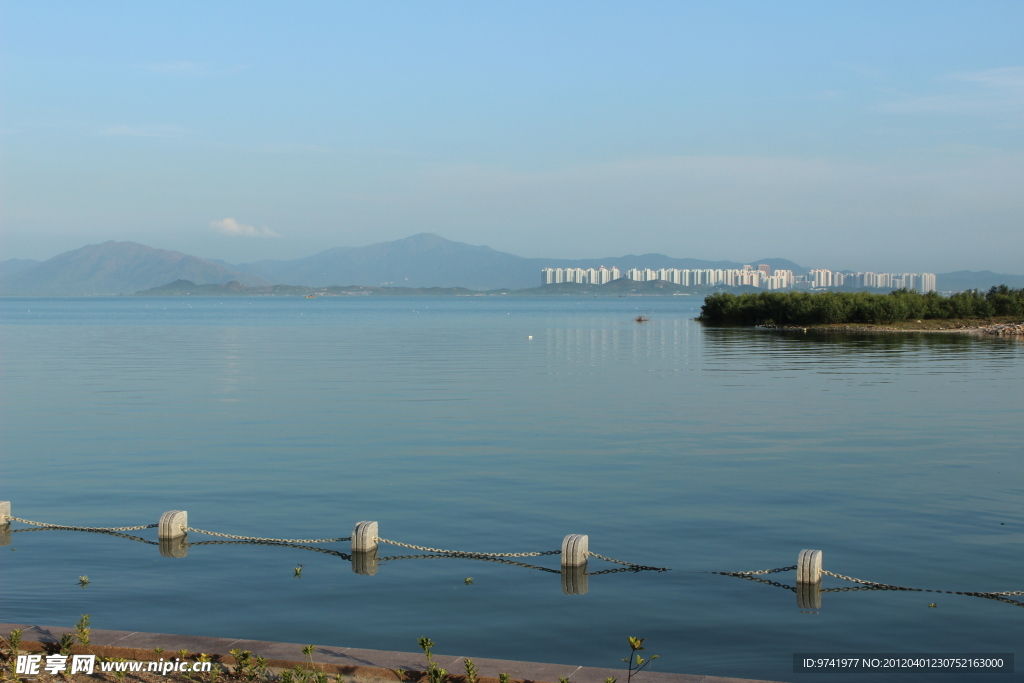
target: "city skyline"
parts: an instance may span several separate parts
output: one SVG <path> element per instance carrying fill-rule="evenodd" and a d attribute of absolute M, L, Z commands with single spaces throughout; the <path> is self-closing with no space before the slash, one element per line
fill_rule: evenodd
<path fill-rule="evenodd" d="M 937 290 L 936 273 L 877 273 L 870 271 L 833 271 L 826 269 L 811 269 L 807 275 L 796 275 L 789 269 L 772 269 L 770 265 L 761 263 L 755 267 L 746 263 L 741 269 L 722 269 L 634 268 L 623 270 L 617 267 L 580 268 L 576 267 L 563 268 L 551 267 L 541 269 L 541 286 L 566 283 L 601 285 L 623 278 L 639 282 L 662 281 L 684 286 L 727 286 L 731 287 L 746 286 L 770 290 L 787 289 L 820 289 L 846 287 L 881 289 L 905 289 L 925 292 Z"/>

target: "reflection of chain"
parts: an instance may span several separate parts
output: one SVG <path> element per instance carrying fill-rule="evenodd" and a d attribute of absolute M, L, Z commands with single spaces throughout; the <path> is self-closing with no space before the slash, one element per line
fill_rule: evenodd
<path fill-rule="evenodd" d="M 534 569 L 540 571 L 559 574 L 559 571 L 547 568 L 495 557 L 463 553 L 456 553 L 452 554 L 440 554 L 397 556 L 382 557 L 377 560 L 380 562 L 409 559 L 441 559 L 445 558 L 462 559 L 468 559 L 480 561 L 491 562 Z"/>
<path fill-rule="evenodd" d="M 257 541 L 240 540 L 236 541 L 203 541 L 188 544 L 188 547 L 211 545 L 263 545 L 283 547 L 288 547 L 327 554 L 337 556 L 345 560 L 350 560 L 351 556 L 347 554 L 336 551 L 323 548 L 286 543 L 282 543 L 269 541 Z"/>
<path fill-rule="evenodd" d="M 657 572 L 667 571 L 667 569 L 642 566 L 643 565 L 631 565 L 631 566 L 615 569 L 611 569 L 594 572 L 588 572 L 586 576 L 595 576 L 607 574 L 630 572 L 637 573 L 644 571 L 659 571 Z"/>
<path fill-rule="evenodd" d="M 447 555 L 460 556 L 489 557 L 533 557 L 549 555 L 560 554 L 561 550 L 539 552 L 521 553 L 490 553 L 463 551 L 457 551 L 444 549 L 440 549 L 409 544 L 399 542 L 377 537 L 378 542 L 416 550 Z"/>
<path fill-rule="evenodd" d="M 836 578 L 869 586 L 876 590 L 899 590 L 921 592 L 928 592 L 974 596 L 978 597 L 1001 596 L 1017 596 L 1024 595 L 1024 591 L 981 592 L 973 591 L 949 591 L 903 587 L 864 580 L 823 570 L 821 573 Z"/>
<path fill-rule="evenodd" d="M 651 567 L 615 559 L 591 552 L 588 552 L 587 555 L 610 562 L 622 565 L 624 565 L 629 568 L 636 568 L 642 570 L 665 571 L 669 570 L 666 568 Z"/>
<path fill-rule="evenodd" d="M 154 528 L 159 524 L 154 524 L 124 527 L 86 527 L 59 525 L 37 522 L 15 517 L 7 517 L 8 520 L 48 528 L 79 531 L 130 531 Z"/>
<path fill-rule="evenodd" d="M 116 532 L 103 529 L 75 528 L 72 530 L 93 533 L 97 533 L 126 539 L 152 545 L 159 545 L 158 543 L 136 536 Z M 58 530 L 69 530 L 69 527 L 47 525 L 39 528 L 27 529 L 20 529 L 12 530 L 11 533 L 17 533 L 36 532 Z"/>
<path fill-rule="evenodd" d="M 749 581 L 755 582 L 782 588 L 793 591 L 795 591 L 794 587 L 771 580 L 758 578 L 748 573 L 726 572 L 710 572 L 712 573 L 736 577 Z"/>
<path fill-rule="evenodd" d="M 278 539 L 254 537 L 226 534 L 189 527 L 185 531 L 204 534 L 219 537 L 241 540 L 263 542 L 289 544 L 324 543 L 350 541 L 350 537 L 343 538 L 321 539 Z"/>

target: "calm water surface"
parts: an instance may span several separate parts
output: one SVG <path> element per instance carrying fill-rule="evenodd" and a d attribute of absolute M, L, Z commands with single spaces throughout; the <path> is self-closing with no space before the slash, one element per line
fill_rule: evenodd
<path fill-rule="evenodd" d="M 296 299 L 1 299 L 0 499 L 10 499 L 14 516 L 68 525 L 113 526 L 153 523 L 165 509 L 188 509 L 190 526 L 237 534 L 297 538 L 347 537 L 358 520 L 378 520 L 383 537 L 427 546 L 482 551 L 557 550 L 565 533 L 589 533 L 591 551 L 673 571 L 591 575 L 587 595 L 564 595 L 558 573 L 463 559 L 384 561 L 375 576 L 356 575 L 340 557 L 281 546 L 193 545 L 184 559 L 162 558 L 155 547 L 109 536 L 61 531 L 18 532 L 1 552 L 0 621 L 69 625 L 88 612 L 95 627 L 412 651 L 420 634 L 433 638 L 440 653 L 618 667 L 627 634 L 645 636 L 658 670 L 790 680 L 832 680 L 826 676 L 791 673 L 793 652 L 1016 652 L 1020 658 L 1024 611 L 1019 604 L 946 594 L 865 591 L 823 594 L 820 610 L 801 610 L 788 589 L 707 573 L 791 566 L 801 548 L 821 548 L 826 570 L 912 587 L 975 591 L 1022 590 L 1024 343 L 956 335 L 834 336 L 704 328 L 692 321 L 701 302 L 678 297 L 653 299 L 346 298 Z M 557 556 L 528 560 L 558 570 Z M 792 585 L 793 572 L 767 577 Z M 594 560 L 589 571 L 616 567 Z M 852 586 L 826 577 L 825 587 Z"/>

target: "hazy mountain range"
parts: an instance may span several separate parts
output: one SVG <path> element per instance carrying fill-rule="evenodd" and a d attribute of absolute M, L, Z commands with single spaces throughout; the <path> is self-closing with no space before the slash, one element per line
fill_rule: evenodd
<path fill-rule="evenodd" d="M 219 283 L 237 280 L 249 285 L 270 284 L 256 276 L 231 269 L 204 259 L 174 251 L 156 249 L 132 242 L 109 242 L 97 245 L 90 245 L 64 253 L 42 262 L 35 262 L 26 266 L 27 261 L 20 261 L 12 266 L 10 260 L 0 263 L 8 273 L 0 279 L 0 295 L 26 295 L 43 296 L 129 294 L 140 290 L 159 286 L 178 279 L 187 279 L 203 283 Z"/>
<path fill-rule="evenodd" d="M 154 248 L 131 242 L 110 242 L 82 247 L 41 262 L 15 259 L 0 262 L 0 295 L 60 296 L 130 294 L 184 279 L 197 284 L 221 284 L 236 280 L 247 286 L 281 284 L 317 287 L 338 286 L 462 287 L 477 290 L 533 288 L 539 285 L 541 267 L 566 267 L 673 268 L 738 268 L 745 264 L 765 263 L 801 274 L 808 270 L 792 261 L 776 258 L 740 262 L 674 258 L 656 253 L 594 259 L 558 259 L 526 258 L 488 248 L 451 241 L 429 232 L 398 240 L 361 247 L 338 247 L 304 258 L 235 264 Z M 1024 276 L 979 272 L 961 271 L 938 275 L 940 289 L 986 288 L 997 283 L 1024 288 Z"/>

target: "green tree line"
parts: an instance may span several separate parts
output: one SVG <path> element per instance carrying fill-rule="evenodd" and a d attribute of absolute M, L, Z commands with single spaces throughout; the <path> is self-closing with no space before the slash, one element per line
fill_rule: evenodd
<path fill-rule="evenodd" d="M 705 298 L 699 320 L 709 323 L 755 325 L 765 324 L 784 325 L 804 325 L 842 323 L 887 324 L 906 320 L 968 318 L 989 318 L 995 316 L 1012 316 L 1024 318 L 1024 288 L 1015 290 L 1001 284 L 984 293 L 977 290 L 969 290 L 945 297 L 933 291 L 926 293 L 903 289 L 883 295 L 864 292 L 825 292 L 819 293 L 797 292 L 769 292 L 740 294 L 716 293 Z"/>

